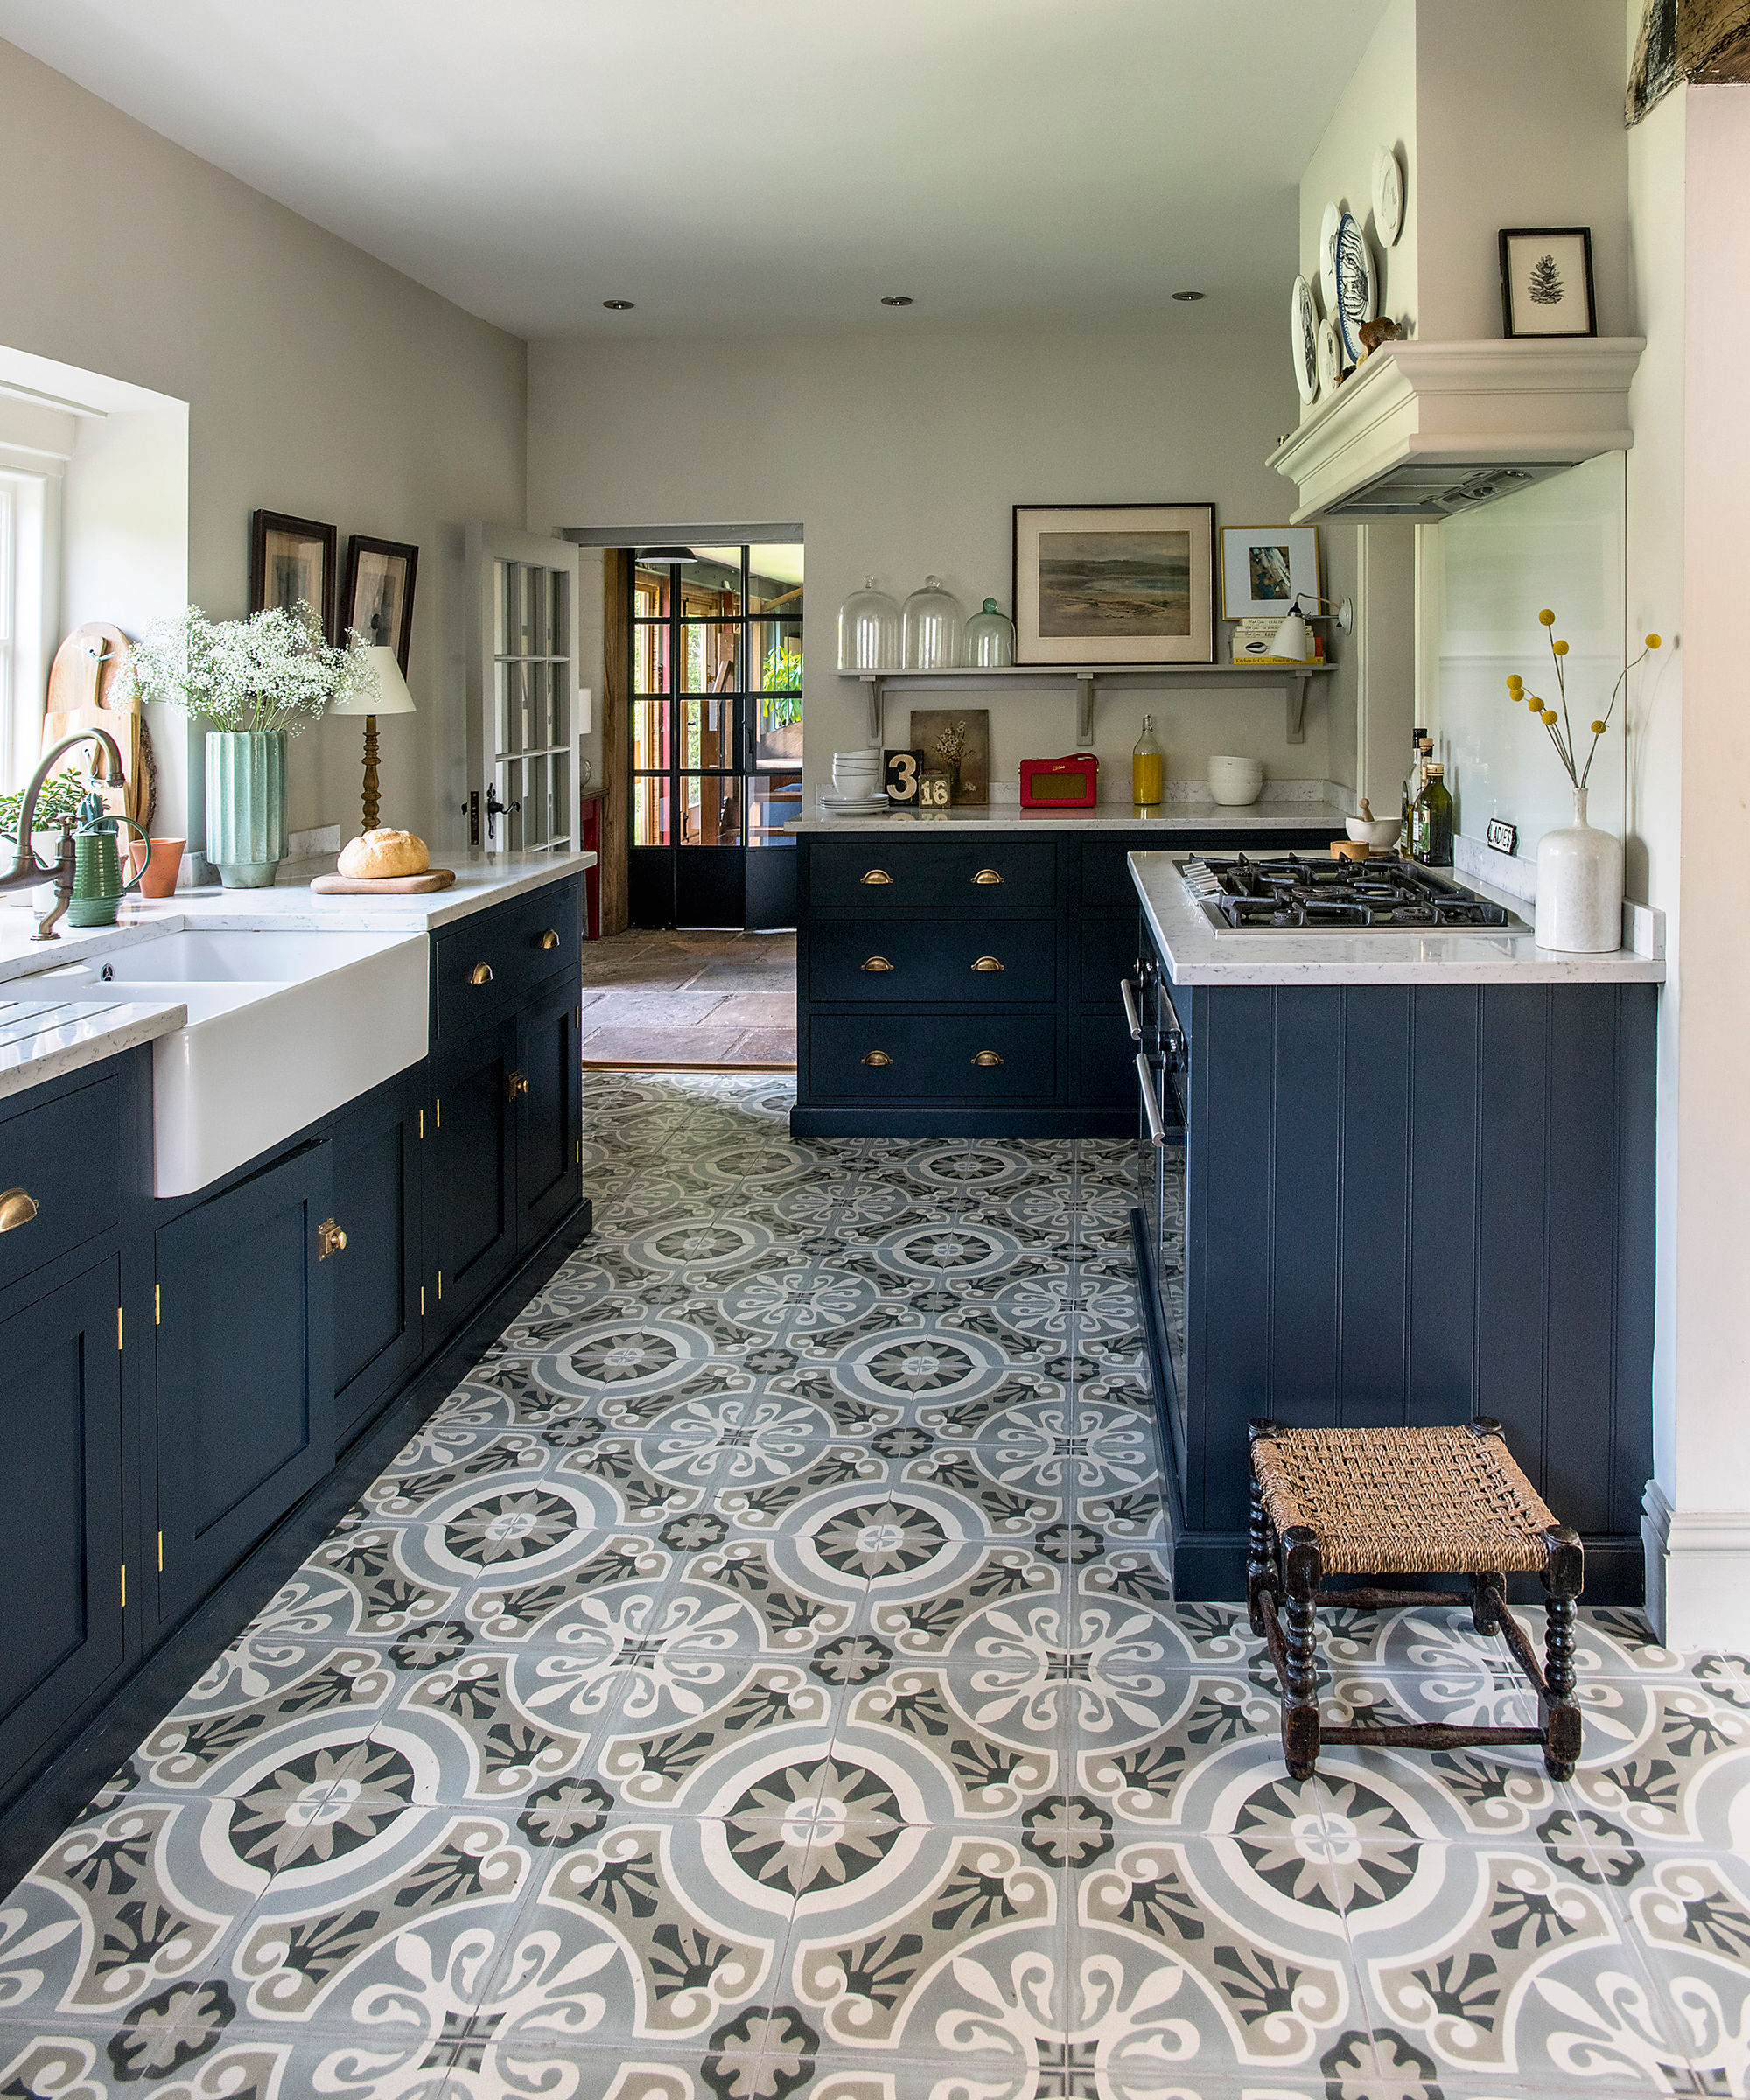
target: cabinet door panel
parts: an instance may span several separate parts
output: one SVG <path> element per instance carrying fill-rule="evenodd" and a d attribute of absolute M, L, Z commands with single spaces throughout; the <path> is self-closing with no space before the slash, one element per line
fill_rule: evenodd
<path fill-rule="evenodd" d="M 122 1079 L 113 1075 L 0 1121 L 0 1188 L 22 1187 L 37 1202 L 37 1214 L 28 1223 L 0 1236 L 0 1290 L 116 1223 L 121 1209 L 123 1088 Z"/>
<path fill-rule="evenodd" d="M 337 1440 L 343 1446 L 372 1413 L 379 1401 L 418 1360 L 423 1341 L 419 1299 L 421 1214 L 419 1160 L 425 1073 L 422 1066 L 385 1099 L 374 1101 L 337 1125 L 332 1137 L 334 1217 L 347 1236 L 347 1245 L 331 1262 L 334 1296 Z"/>
<path fill-rule="evenodd" d="M 333 1457 L 332 1261 L 318 1258 L 318 1228 L 332 1213 L 331 1149 L 316 1144 L 183 1215 L 157 1233 L 158 1495 L 164 1549 L 159 1615 L 174 1616 L 197 1600 L 332 1466 Z"/>
<path fill-rule="evenodd" d="M 577 1005 L 579 987 L 574 979 L 522 1018 L 518 1065 L 528 1088 L 518 1102 L 517 1154 L 518 1241 L 523 1250 L 538 1242 L 578 1197 L 580 1184 L 581 1068 Z"/>
<path fill-rule="evenodd" d="M 508 1092 L 517 1047 L 518 1025 L 513 1017 L 443 1056 L 435 1074 L 437 1321 L 445 1331 L 498 1280 L 515 1257 L 516 1235 L 513 1115 Z"/>
<path fill-rule="evenodd" d="M 0 1784 L 10 1777 L 123 1660 L 120 1363 L 116 1340 L 120 1265 L 113 1256 L 0 1325 L 0 1464 L 14 1502 L 16 1521 L 0 1529 Z"/>

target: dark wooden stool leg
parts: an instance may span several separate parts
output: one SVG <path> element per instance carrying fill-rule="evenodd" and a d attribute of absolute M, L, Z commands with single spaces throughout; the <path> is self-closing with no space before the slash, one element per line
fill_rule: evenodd
<path fill-rule="evenodd" d="M 1313 1775 L 1320 1746 L 1320 1715 L 1317 1697 L 1316 1652 L 1316 1607 L 1322 1572 L 1318 1536 L 1309 1527 L 1295 1526 L 1283 1533 L 1283 1564 L 1287 1600 L 1285 1637 L 1287 1664 L 1282 1719 L 1284 1750 L 1290 1777 L 1303 1781 Z"/>
<path fill-rule="evenodd" d="M 1567 1526 L 1558 1526 L 1545 1534 L 1550 1557 L 1542 1576 L 1548 1600 L 1545 1661 L 1546 1697 L 1540 1717 L 1545 1730 L 1546 1768 L 1551 1779 L 1565 1780 L 1572 1776 L 1582 1749 L 1582 1712 L 1573 1696 L 1576 1689 L 1575 1649 L 1576 1606 L 1584 1586 L 1584 1547 L 1578 1533 Z"/>
<path fill-rule="evenodd" d="M 1473 1599 L 1472 1607 L 1474 1629 L 1480 1634 L 1491 1634 L 1501 1631 L 1501 1610 L 1504 1603 L 1504 1575 L 1498 1572 L 1474 1574 L 1471 1578 Z"/>
<path fill-rule="evenodd" d="M 1280 1580 L 1276 1568 L 1273 1533 L 1254 1466 L 1250 1486 L 1247 1594 L 1250 1628 L 1255 1636 L 1264 1637 L 1267 1630 L 1260 1602 L 1261 1593 L 1267 1590 L 1273 1593 L 1279 1606 L 1281 1596 Z M 1249 1424 L 1249 1448 L 1274 1432 L 1277 1424 L 1265 1418 L 1253 1418 Z"/>

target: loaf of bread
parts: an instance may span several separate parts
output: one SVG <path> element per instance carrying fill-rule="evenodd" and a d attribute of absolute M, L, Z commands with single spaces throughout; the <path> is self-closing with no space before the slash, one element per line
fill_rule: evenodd
<path fill-rule="evenodd" d="M 381 827 L 347 843 L 338 858 L 338 873 L 352 878 L 378 878 L 418 875 L 429 871 L 429 852 L 424 842 L 413 833 Z"/>

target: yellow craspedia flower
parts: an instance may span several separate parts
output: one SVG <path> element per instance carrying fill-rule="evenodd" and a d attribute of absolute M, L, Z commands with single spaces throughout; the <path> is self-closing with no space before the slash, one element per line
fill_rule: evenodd
<path fill-rule="evenodd" d="M 1554 724 L 1558 718 L 1556 710 L 1544 710 L 1542 713 L 1540 718 L 1543 723 L 1547 725 Z"/>
<path fill-rule="evenodd" d="M 1553 610 L 1546 608 L 1539 611 L 1538 617 L 1539 622 L 1547 627 L 1552 626 L 1556 616 Z"/>
<path fill-rule="evenodd" d="M 1508 690 L 1516 696 L 1522 691 L 1523 686 L 1522 677 L 1516 674 L 1508 676 L 1506 682 Z"/>
<path fill-rule="evenodd" d="M 1648 633 L 1645 638 L 1646 646 L 1650 649 L 1656 649 L 1662 646 L 1662 638 L 1657 633 Z"/>
<path fill-rule="evenodd" d="M 1592 733 L 1596 736 L 1605 733 L 1607 725 L 1605 721 L 1600 719 L 1592 721 L 1590 726 Z"/>
<path fill-rule="evenodd" d="M 1558 656 L 1565 655 L 1569 651 L 1569 645 L 1565 640 L 1557 640 L 1552 644 L 1553 653 Z"/>

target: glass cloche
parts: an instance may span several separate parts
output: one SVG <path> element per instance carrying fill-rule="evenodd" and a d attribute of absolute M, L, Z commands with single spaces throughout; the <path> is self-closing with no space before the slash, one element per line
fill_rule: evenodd
<path fill-rule="evenodd" d="M 902 661 L 904 668 L 933 670 L 957 668 L 962 661 L 963 612 L 959 602 L 942 584 L 937 576 L 928 576 L 922 587 L 910 595 L 904 604 L 902 620 Z"/>
<path fill-rule="evenodd" d="M 1015 661 L 1015 629 L 1012 622 L 1000 612 L 996 598 L 986 597 L 981 611 L 966 621 L 964 662 L 970 666 L 982 668 L 1012 666 Z"/>
<path fill-rule="evenodd" d="M 837 668 L 842 671 L 886 670 L 901 668 L 900 609 L 894 598 L 877 588 L 874 576 L 866 576 L 863 588 L 849 595 L 841 606 L 838 616 Z"/>

